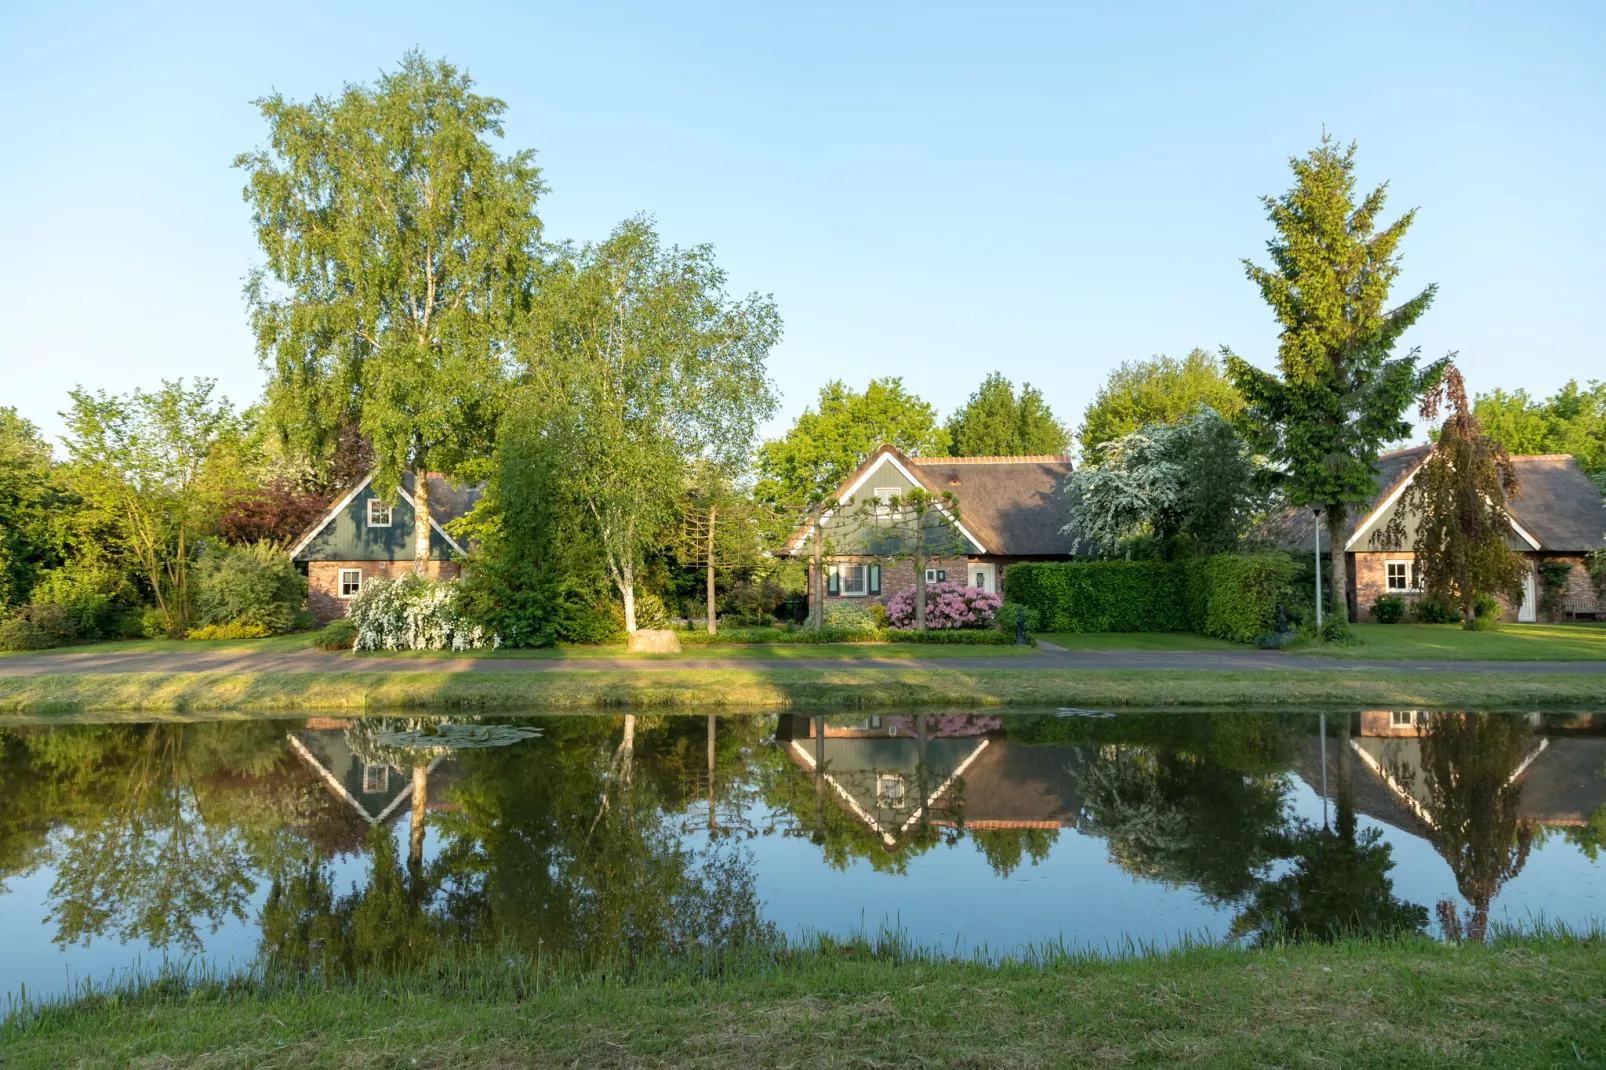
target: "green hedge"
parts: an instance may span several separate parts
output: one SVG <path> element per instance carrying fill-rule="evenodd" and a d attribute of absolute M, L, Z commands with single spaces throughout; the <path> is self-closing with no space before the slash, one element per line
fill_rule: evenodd
<path fill-rule="evenodd" d="M 1015 640 L 1014 630 L 1006 632 L 994 627 L 979 628 L 934 629 L 923 632 L 908 630 L 889 630 L 883 633 L 888 641 L 896 643 L 918 643 L 948 645 L 1012 645 Z"/>
<path fill-rule="evenodd" d="M 1188 630 L 1190 625 L 1186 597 L 1186 570 L 1182 564 L 1153 561 L 1093 561 L 1077 562 L 1020 563 L 1009 566 L 1005 575 L 1005 599 L 1038 611 L 1042 630 L 1049 632 L 1139 632 Z"/>
<path fill-rule="evenodd" d="M 1118 561 L 1019 563 L 1006 570 L 1005 598 L 1037 612 L 1042 630 L 1050 632 L 1150 632 L 1187 630 L 1246 643 L 1273 629 L 1277 604 L 1286 597 L 1292 565 L 1285 553 L 1221 554 L 1180 563 L 1156 561 Z"/>
<path fill-rule="evenodd" d="M 881 642 L 974 645 L 1009 645 L 1014 643 L 1014 631 L 1005 633 L 995 628 L 940 629 L 921 632 L 878 629 L 851 629 L 827 627 L 823 629 L 721 628 L 717 635 L 711 636 L 704 631 L 675 632 L 683 645 L 809 644 Z"/>

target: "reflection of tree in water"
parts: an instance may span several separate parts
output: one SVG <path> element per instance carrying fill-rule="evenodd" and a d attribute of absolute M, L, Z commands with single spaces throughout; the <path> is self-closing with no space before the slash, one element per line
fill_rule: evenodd
<path fill-rule="evenodd" d="M 1487 929 L 1490 905 L 1502 886 L 1518 874 L 1526 862 L 1534 836 L 1533 823 L 1517 816 L 1522 787 L 1515 777 L 1534 749 L 1531 726 L 1522 718 L 1486 714 L 1448 713 L 1433 715 L 1421 737 L 1422 775 L 1428 798 L 1432 843 L 1450 865 L 1460 893 L 1469 905 L 1464 918 L 1457 915 L 1453 902 L 1442 900 L 1436 910 L 1448 939 L 1482 941 Z M 1399 770 L 1397 777 L 1408 784 L 1409 770 Z"/>
<path fill-rule="evenodd" d="M 970 829 L 969 834 L 998 877 L 1008 877 L 1028 858 L 1034 867 L 1046 858 L 1058 838 L 1059 830 L 1050 828 L 997 828 L 993 829 Z"/>
<path fill-rule="evenodd" d="M 316 964 L 328 969 L 415 965 L 445 946 L 486 946 L 508 941 L 532 953 L 584 962 L 721 950 L 768 937 L 745 856 L 729 851 L 695 852 L 684 846 L 664 804 L 665 790 L 679 783 L 672 762 L 667 770 L 654 761 L 662 722 L 631 718 L 565 718 L 548 723 L 537 758 L 521 746 L 457 754 L 459 772 L 450 796 L 455 809 L 430 817 L 442 835 L 441 852 L 427 863 L 404 867 L 390 832 L 376 829 L 368 841 L 373 874 L 347 895 L 332 895 L 326 866 L 276 880 L 263 916 L 262 951 L 268 963 L 302 970 Z"/>
<path fill-rule="evenodd" d="M 1099 756 L 1086 773 L 1084 811 L 1079 828 L 1107 839 L 1111 856 L 1126 872 L 1171 886 L 1194 885 L 1214 902 L 1235 901 L 1250 891 L 1279 852 L 1287 788 L 1285 776 L 1249 774 L 1188 754 L 1111 743 L 1099 749 Z"/>
<path fill-rule="evenodd" d="M 32 790 L 5 797 L 6 820 L 0 832 L 8 838 L 12 826 L 59 830 L 26 852 L 30 864 L 50 864 L 56 871 L 49 899 L 59 943 L 86 942 L 101 934 L 196 950 L 203 930 L 214 931 L 231 917 L 244 919 L 244 906 L 255 885 L 253 874 L 262 861 L 299 848 L 285 825 L 304 806 L 293 785 L 282 791 L 239 792 L 241 784 L 266 785 L 282 780 L 287 767 L 280 732 L 269 726 L 146 725 L 142 726 L 80 726 L 23 734 L 6 748 L 7 765 L 27 763 Z"/>

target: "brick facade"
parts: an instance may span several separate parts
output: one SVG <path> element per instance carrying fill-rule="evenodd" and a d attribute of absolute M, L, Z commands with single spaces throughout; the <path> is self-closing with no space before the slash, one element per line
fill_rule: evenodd
<path fill-rule="evenodd" d="M 1400 594 L 1409 603 L 1421 598 L 1420 592 L 1388 591 L 1386 580 L 1386 561 L 1415 561 L 1412 552 L 1352 552 L 1353 569 L 1351 577 L 1357 620 L 1372 622 L 1371 604 L 1378 596 L 1391 593 Z M 1560 560 L 1573 565 L 1560 611 L 1547 613 L 1536 608 L 1536 620 L 1543 622 L 1556 622 L 1573 619 L 1574 614 L 1606 616 L 1606 602 L 1598 596 L 1582 555 L 1523 554 L 1536 568 L 1541 561 Z M 1515 622 L 1519 606 L 1503 596 L 1496 596 L 1502 607 L 1502 619 Z M 1536 593 L 1542 602 L 1544 592 L 1536 574 Z"/>
<path fill-rule="evenodd" d="M 361 569 L 364 583 L 373 578 L 394 576 L 413 570 L 414 561 L 315 561 L 308 563 L 308 610 L 321 622 L 346 616 L 348 600 L 339 597 L 339 572 L 344 569 Z M 432 580 L 456 579 L 461 575 L 461 566 L 455 561 L 430 560 L 426 563 L 425 575 Z"/>
<path fill-rule="evenodd" d="M 826 558 L 826 564 L 879 564 L 881 568 L 881 593 L 877 595 L 856 596 L 826 595 L 829 600 L 841 599 L 885 604 L 890 597 L 915 586 L 915 569 L 913 561 L 908 559 L 880 559 L 869 557 L 834 556 Z M 929 558 L 925 567 L 944 571 L 946 575 L 944 582 L 972 585 L 974 565 L 993 565 L 997 589 L 993 592 L 1002 596 L 1004 577 L 1009 563 L 991 558 L 967 557 Z M 809 590 L 814 590 L 813 564 L 810 560 L 807 565 L 810 584 Z"/>

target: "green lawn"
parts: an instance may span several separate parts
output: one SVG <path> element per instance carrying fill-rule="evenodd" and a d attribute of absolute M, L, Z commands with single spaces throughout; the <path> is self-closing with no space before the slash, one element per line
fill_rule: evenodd
<path fill-rule="evenodd" d="M 958 661 L 951 667 L 842 667 L 799 669 L 669 669 L 647 672 L 625 669 L 529 672 L 395 671 L 311 672 L 72 673 L 0 676 L 0 713 L 47 717 L 58 713 L 121 712 L 146 716 L 216 711 L 240 715 L 297 711 L 719 709 L 736 711 L 1028 707 L 1311 709 L 1573 709 L 1606 705 L 1606 674 L 1468 674 L 1334 670 L 1159 671 L 970 669 Z"/>
<path fill-rule="evenodd" d="M 612 970 L 558 982 L 512 960 L 497 968 L 443 966 L 410 979 L 380 975 L 349 985 L 323 985 L 316 977 L 277 984 L 168 983 L 56 1005 L 0 1028 L 0 1062 L 9 1067 L 105 1066 L 402 1067 L 797 1067 L 1278 1066 L 1502 1067 L 1606 1064 L 1606 956 L 1598 937 L 1519 940 L 1458 947 L 1425 941 L 1289 946 L 1260 951 L 1208 948 L 1112 961 L 1070 956 L 996 966 L 877 954 L 840 944 L 727 967 L 710 978 L 690 968 L 619 980 Z"/>
<path fill-rule="evenodd" d="M 787 643 L 769 644 L 747 643 L 702 643 L 684 645 L 680 654 L 629 653 L 623 643 L 549 648 L 466 651 L 400 651 L 366 652 L 350 655 L 366 659 L 425 658 L 519 659 L 570 660 L 615 659 L 675 661 L 689 659 L 749 660 L 753 659 L 806 660 L 922 659 L 1025 656 L 1038 653 L 1034 647 L 863 642 L 859 643 Z"/>
<path fill-rule="evenodd" d="M 1358 643 L 1314 646 L 1296 651 L 1299 655 L 1354 659 L 1425 660 L 1606 661 L 1606 624 L 1503 624 L 1496 631 L 1470 632 L 1458 625 L 1401 624 L 1357 624 L 1350 626 Z"/>
<path fill-rule="evenodd" d="M 32 651 L 0 652 L 0 658 L 47 655 L 95 653 L 191 653 L 207 651 L 282 653 L 311 649 L 314 633 L 302 632 L 293 634 L 262 639 L 230 640 L 117 640 L 77 644 Z"/>
<path fill-rule="evenodd" d="M 1213 651 L 1217 650 L 1240 651 L 1246 649 L 1245 645 L 1189 632 L 1140 632 L 1136 633 L 1034 633 L 1034 638 L 1071 650 L 1082 651 Z"/>

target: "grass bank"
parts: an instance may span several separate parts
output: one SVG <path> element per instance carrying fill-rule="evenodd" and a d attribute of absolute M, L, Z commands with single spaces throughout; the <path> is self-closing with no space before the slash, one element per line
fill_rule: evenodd
<path fill-rule="evenodd" d="M 1260 951 L 1206 948 L 1109 960 L 1062 954 L 992 966 L 848 944 L 754 957 L 716 971 L 668 970 L 621 979 L 619 973 L 555 980 L 518 960 L 439 965 L 412 978 L 379 976 L 342 985 L 249 982 L 151 983 L 12 1016 L 0 1030 L 0 1063 L 14 1067 L 77 1065 L 246 1065 L 262 1067 L 651 1066 L 735 1066 L 1386 1065 L 1399 1067 L 1597 1065 L 1606 1060 L 1606 958 L 1598 939 L 1550 936 L 1459 947 L 1420 941 L 1293 946 Z"/>
<path fill-rule="evenodd" d="M 209 673 L 90 673 L 0 677 L 0 712 L 38 715 L 59 712 L 135 711 L 142 712 L 344 710 L 564 710 L 642 708 L 812 709 L 1061 706 L 1156 708 L 1428 708 L 1548 710 L 1601 706 L 1606 700 L 1606 674 L 1476 674 L 1255 670 L 1238 672 L 1041 670 L 1030 672 L 952 668 L 845 668 L 836 669 L 484 672 Z"/>
<path fill-rule="evenodd" d="M 1319 644 L 1297 650 L 1298 655 L 1318 657 L 1400 660 L 1583 661 L 1606 660 L 1606 624 L 1586 623 L 1564 624 L 1525 624 L 1503 623 L 1496 631 L 1468 631 L 1458 624 L 1443 625 L 1362 623 L 1350 625 L 1355 644 Z"/>

